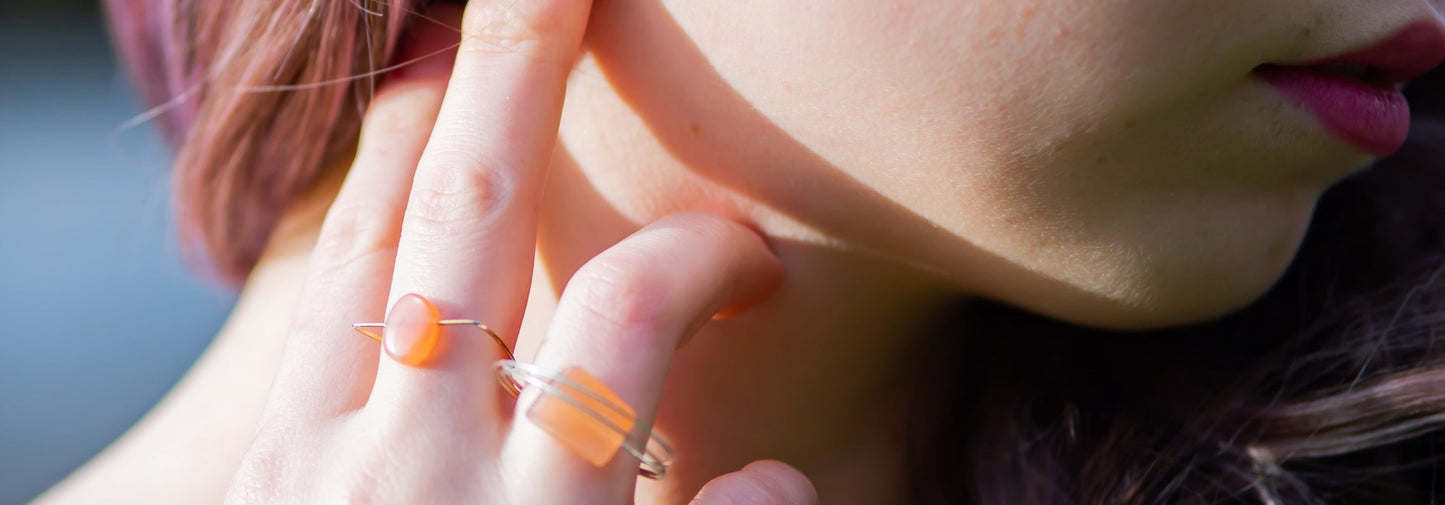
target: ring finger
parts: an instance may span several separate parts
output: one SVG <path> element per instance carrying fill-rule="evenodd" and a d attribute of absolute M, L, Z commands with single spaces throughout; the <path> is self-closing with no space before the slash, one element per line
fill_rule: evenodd
<path fill-rule="evenodd" d="M 567 378 L 590 384 L 595 393 L 609 392 L 633 411 L 631 419 L 619 419 L 622 425 L 639 425 L 638 433 L 647 434 L 674 350 L 720 310 L 735 312 L 769 294 L 781 281 L 781 264 L 755 233 L 739 224 L 707 214 L 680 214 L 666 217 L 617 244 L 584 265 L 569 281 L 535 363 L 538 369 L 558 373 L 575 367 Z M 526 503 L 630 503 L 639 461 L 614 446 L 619 440 L 587 432 L 600 425 L 589 419 L 580 419 L 554 394 L 541 394 L 536 387 L 530 387 L 518 402 L 512 430 L 503 448 L 502 463 L 508 482 L 522 483 L 525 488 L 510 490 L 512 497 Z M 567 486 L 535 486 L 536 482 L 568 482 Z"/>

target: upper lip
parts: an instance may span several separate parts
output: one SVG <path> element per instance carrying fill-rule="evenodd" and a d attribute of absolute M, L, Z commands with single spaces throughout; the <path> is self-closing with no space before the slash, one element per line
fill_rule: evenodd
<path fill-rule="evenodd" d="M 1300 63 L 1292 63 L 1285 66 L 1296 67 L 1355 65 L 1362 67 L 1364 80 L 1377 84 L 1397 86 L 1421 76 L 1445 61 L 1445 26 L 1432 21 L 1419 21 L 1395 32 L 1391 35 L 1361 49 L 1348 53 Z"/>

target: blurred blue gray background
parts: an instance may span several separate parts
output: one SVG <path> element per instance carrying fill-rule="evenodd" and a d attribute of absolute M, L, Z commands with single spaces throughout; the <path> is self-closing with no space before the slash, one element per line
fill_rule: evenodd
<path fill-rule="evenodd" d="M 181 262 L 169 214 L 168 156 L 150 124 L 118 132 L 118 127 L 141 111 L 108 48 L 96 1 L 0 1 L 0 123 L 0 329 L 0 498 L 0 505 L 23 504 L 104 448 L 160 399 L 207 346 L 233 303 L 233 294 L 194 275 Z"/>

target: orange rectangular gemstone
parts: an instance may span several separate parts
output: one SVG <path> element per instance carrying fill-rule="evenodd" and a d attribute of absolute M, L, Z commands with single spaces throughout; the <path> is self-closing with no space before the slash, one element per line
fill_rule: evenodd
<path fill-rule="evenodd" d="M 601 467 L 611 460 L 635 424 L 635 412 L 597 379 L 578 367 L 572 367 L 563 372 L 564 377 L 621 408 L 622 412 L 616 411 L 597 400 L 565 383 L 555 382 L 551 384 L 623 430 L 619 432 L 600 422 L 591 415 L 562 399 L 549 393 L 540 394 L 528 410 L 527 417 L 565 446 L 595 466 Z"/>

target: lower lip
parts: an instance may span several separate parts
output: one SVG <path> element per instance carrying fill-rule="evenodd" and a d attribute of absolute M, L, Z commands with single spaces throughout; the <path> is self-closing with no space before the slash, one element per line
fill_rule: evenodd
<path fill-rule="evenodd" d="M 1305 67 L 1268 66 L 1256 71 L 1262 79 L 1279 90 L 1297 105 L 1312 112 L 1331 134 L 1367 153 L 1379 156 L 1387 155 L 1401 148 L 1407 139 L 1410 123 L 1410 110 L 1404 95 L 1398 91 L 1380 88 L 1344 77 L 1321 73 Z"/>

